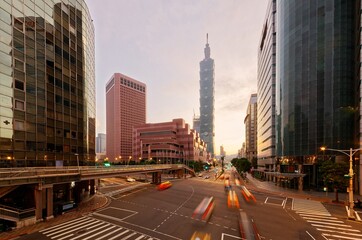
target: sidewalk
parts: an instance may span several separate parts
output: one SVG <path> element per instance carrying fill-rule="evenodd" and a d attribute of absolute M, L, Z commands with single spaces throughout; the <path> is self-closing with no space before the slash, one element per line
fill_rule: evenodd
<path fill-rule="evenodd" d="M 274 182 L 269 181 L 262 181 L 253 177 L 249 174 L 247 174 L 247 180 L 246 187 L 251 190 L 267 192 L 271 194 L 275 194 L 280 196 L 289 197 L 302 198 L 320 201 L 320 202 L 331 203 L 335 200 L 335 192 L 319 192 L 311 190 L 312 191 L 299 191 L 294 189 L 290 189 L 276 186 Z M 338 193 L 339 204 L 343 204 L 348 197 L 348 193 Z M 354 193 L 354 199 L 362 199 L 362 196 Z"/>
<path fill-rule="evenodd" d="M 103 207 L 107 205 L 108 201 L 107 197 L 101 194 L 97 193 L 80 203 L 78 207 L 75 209 L 49 220 L 45 220 L 34 225 L 23 227 L 19 229 L 14 230 L 7 232 L 0 233 L 0 239 L 5 240 L 15 239 L 20 236 L 32 233 L 49 227 L 54 226 L 67 221 L 78 218 L 86 214 L 96 210 Z"/>

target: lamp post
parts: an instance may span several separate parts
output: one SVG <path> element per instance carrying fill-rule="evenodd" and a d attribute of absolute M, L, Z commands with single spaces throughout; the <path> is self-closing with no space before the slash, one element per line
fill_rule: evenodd
<path fill-rule="evenodd" d="M 353 155 L 357 152 L 362 149 L 362 148 L 357 149 L 353 149 L 351 148 L 348 150 L 330 149 L 332 148 L 321 147 L 320 149 L 323 151 L 327 150 L 332 151 L 340 152 L 348 156 L 349 156 L 349 165 L 350 163 L 349 170 L 349 174 L 347 175 L 349 178 L 349 184 L 348 191 L 349 195 L 348 199 L 349 203 L 348 218 L 351 219 L 355 219 L 354 208 L 353 210 L 354 205 L 353 190 L 353 174 L 354 176 L 353 167 Z"/>

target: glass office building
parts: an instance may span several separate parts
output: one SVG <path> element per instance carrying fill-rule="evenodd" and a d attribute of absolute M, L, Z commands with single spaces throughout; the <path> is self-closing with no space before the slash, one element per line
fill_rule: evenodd
<path fill-rule="evenodd" d="M 94 164 L 95 156 L 95 89 L 94 44 L 94 28 L 89 11 L 84 0 L 2 0 L 0 6 L 0 167 L 59 166 Z"/>
<path fill-rule="evenodd" d="M 344 1 L 336 0 L 332 1 L 314 0 L 303 1 L 295 0 L 278 0 L 277 5 L 277 45 L 278 52 L 277 63 L 277 115 L 278 119 L 277 134 L 277 154 L 281 163 L 313 164 L 317 156 L 323 154 L 319 151 L 321 146 L 338 149 L 358 148 L 358 132 L 359 74 L 359 56 L 360 1 Z"/>
<path fill-rule="evenodd" d="M 275 111 L 276 67 L 276 0 L 270 0 L 268 4 L 264 25 L 262 31 L 261 38 L 258 50 L 258 73 L 257 92 L 258 96 L 257 101 L 257 110 L 258 108 L 257 117 L 257 149 L 258 167 L 266 171 L 274 170 L 275 158 L 275 138 L 276 134 L 275 121 Z"/>

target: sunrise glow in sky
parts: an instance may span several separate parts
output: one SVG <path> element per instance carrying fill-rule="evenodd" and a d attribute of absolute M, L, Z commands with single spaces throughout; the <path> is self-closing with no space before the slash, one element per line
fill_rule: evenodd
<path fill-rule="evenodd" d="M 119 72 L 147 84 L 147 123 L 170 121 L 175 118 L 182 118 L 192 126 L 192 120 L 194 113 L 199 116 L 199 62 L 203 59 L 207 32 L 211 51 L 211 56 L 215 61 L 215 150 L 217 155 L 222 144 L 227 154 L 236 154 L 245 140 L 245 131 L 244 120 L 250 95 L 257 91 L 257 53 L 268 0 L 230 0 L 226 1 L 212 0 L 131 0 L 86 0 L 87 4 L 91 13 L 95 27 L 96 45 L 96 71 L 97 133 L 106 133 L 105 106 L 105 85 L 114 72 Z"/>

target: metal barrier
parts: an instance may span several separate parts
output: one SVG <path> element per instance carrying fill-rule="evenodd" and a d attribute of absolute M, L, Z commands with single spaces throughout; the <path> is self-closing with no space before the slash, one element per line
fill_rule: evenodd
<path fill-rule="evenodd" d="M 8 206 L 2 205 L 0 205 L 0 216 L 4 216 L 12 219 L 13 220 L 20 220 L 32 217 L 36 216 L 35 215 L 35 208 L 23 209 L 19 209 Z"/>

